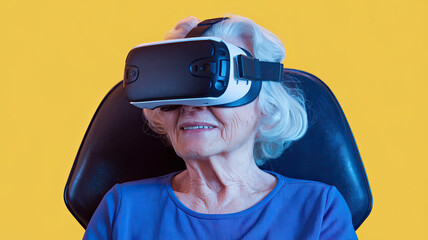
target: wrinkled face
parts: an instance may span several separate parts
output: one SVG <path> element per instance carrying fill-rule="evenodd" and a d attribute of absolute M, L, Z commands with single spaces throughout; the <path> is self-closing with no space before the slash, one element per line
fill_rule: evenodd
<path fill-rule="evenodd" d="M 249 151 L 252 156 L 255 137 L 257 132 L 260 115 L 257 105 L 257 100 L 243 106 L 230 108 L 183 106 L 167 111 L 163 111 L 164 126 L 169 139 L 178 155 L 185 159 L 201 159 L 217 155 L 226 155 L 235 152 L 242 151 L 244 152 Z"/>
<path fill-rule="evenodd" d="M 261 114 L 258 108 L 258 98 L 256 100 L 244 106 L 228 108 L 212 107 L 179 106 L 180 107 L 161 112 L 164 120 L 164 127 L 167 133 L 169 139 L 177 154 L 184 159 L 203 159 L 211 156 L 220 155 L 226 156 L 228 154 L 235 152 L 252 156 L 255 139 Z M 230 38 L 221 38 L 225 41 L 247 49 L 254 55 L 251 43 L 248 38 L 243 37 L 242 39 Z"/>

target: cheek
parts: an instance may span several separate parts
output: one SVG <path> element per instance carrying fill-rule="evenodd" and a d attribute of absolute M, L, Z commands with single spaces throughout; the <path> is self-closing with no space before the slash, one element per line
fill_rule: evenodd
<path fill-rule="evenodd" d="M 222 140 L 229 144 L 233 143 L 236 139 L 252 137 L 252 133 L 257 130 L 258 122 L 258 118 L 257 114 L 249 114 L 248 112 L 253 109 L 246 109 L 244 108 L 231 112 L 227 115 L 223 113 L 219 118 L 222 120 L 223 127 L 221 132 L 221 136 Z"/>
<path fill-rule="evenodd" d="M 171 111 L 167 112 L 162 112 L 163 119 L 164 123 L 164 127 L 166 134 L 166 135 L 171 143 L 174 143 L 177 137 L 177 127 L 178 115 Z"/>
<path fill-rule="evenodd" d="M 241 120 L 238 114 L 234 113 L 224 121 L 222 122 L 223 126 L 222 130 L 221 131 L 221 138 L 228 144 L 229 144 L 234 140 L 232 139 L 238 137 L 240 123 L 239 123 Z"/>

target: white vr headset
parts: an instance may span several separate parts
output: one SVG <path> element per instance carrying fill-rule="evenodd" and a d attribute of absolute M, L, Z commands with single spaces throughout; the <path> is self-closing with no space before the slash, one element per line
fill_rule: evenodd
<path fill-rule="evenodd" d="M 164 110 L 168 110 L 180 105 L 203 106 L 236 107 L 250 103 L 259 95 L 261 87 L 261 81 L 281 81 L 283 64 L 276 62 L 264 62 L 252 57 L 250 53 L 246 50 L 215 37 L 198 37 L 212 25 L 225 19 L 219 19 L 210 19 L 202 22 L 183 39 L 171 40 L 142 44 L 133 48 L 127 56 L 123 84 L 126 96 L 130 103 L 140 108 L 152 109 L 159 107 Z"/>

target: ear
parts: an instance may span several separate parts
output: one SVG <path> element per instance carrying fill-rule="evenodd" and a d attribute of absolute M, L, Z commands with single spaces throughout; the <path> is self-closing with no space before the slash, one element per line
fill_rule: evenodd
<path fill-rule="evenodd" d="M 260 118 L 263 118 L 267 116 L 261 109 L 259 103 L 260 105 L 259 100 L 259 96 L 254 100 L 255 104 L 256 110 L 258 113 Z"/>
<path fill-rule="evenodd" d="M 253 40 L 253 36 L 251 34 L 247 33 L 241 33 L 240 35 L 241 41 L 240 41 L 241 43 L 244 47 L 247 50 L 251 53 L 253 57 L 255 57 L 254 52 Z"/>
<path fill-rule="evenodd" d="M 259 138 L 261 133 L 260 134 L 260 129 L 262 129 L 264 125 L 263 125 L 260 123 L 264 121 L 261 121 L 267 116 L 264 112 L 263 113 L 259 107 L 258 103 L 257 101 L 257 105 L 256 103 L 258 110 L 259 118 L 258 122 L 257 131 L 255 138 L 257 140 Z M 258 101 L 258 97 L 256 100 Z"/>

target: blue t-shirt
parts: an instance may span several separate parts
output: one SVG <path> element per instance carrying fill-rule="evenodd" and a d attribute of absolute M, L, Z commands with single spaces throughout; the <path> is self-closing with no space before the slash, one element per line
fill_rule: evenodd
<path fill-rule="evenodd" d="M 148 239 L 215 239 L 222 240 L 249 239 L 253 240 L 264 239 L 285 239 L 296 240 L 305 239 L 357 239 L 352 223 L 350 211 L 344 199 L 334 186 L 318 182 L 294 179 L 285 177 L 277 173 L 266 171 L 276 177 L 278 181 L 274 188 L 268 195 L 255 205 L 241 212 L 226 214 L 204 214 L 193 211 L 179 201 L 171 186 L 171 180 L 178 172 L 155 178 L 117 184 L 106 194 L 93 215 L 87 228 L 83 239 L 95 240 L 102 239 L 127 239 L 131 240 Z"/>

